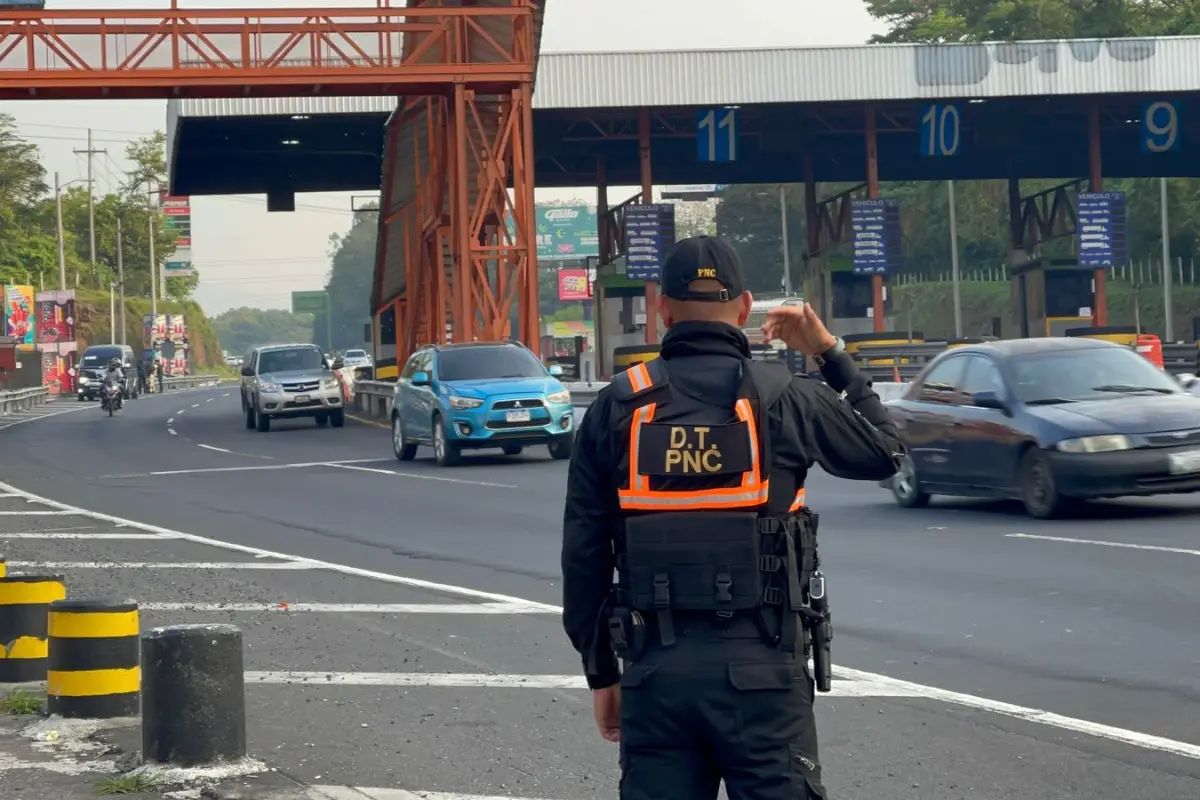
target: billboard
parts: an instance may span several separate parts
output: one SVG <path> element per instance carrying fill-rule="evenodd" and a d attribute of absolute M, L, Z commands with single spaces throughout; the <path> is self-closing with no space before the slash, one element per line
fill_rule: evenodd
<path fill-rule="evenodd" d="M 162 192 L 161 197 L 161 210 L 164 217 L 164 227 L 173 234 L 174 251 L 166 257 L 163 272 L 164 278 L 173 278 L 188 277 L 196 274 L 192 264 L 191 214 L 189 197 L 172 196 Z"/>
<path fill-rule="evenodd" d="M 558 297 L 560 301 L 586 301 L 592 297 L 592 284 L 595 279 L 594 271 L 583 269 L 561 268 L 558 272 Z"/>
<path fill-rule="evenodd" d="M 599 256 L 598 220 L 596 211 L 588 206 L 559 206 L 537 205 L 535 209 L 535 229 L 538 261 L 548 261 L 568 259 L 583 259 L 589 256 Z M 508 222 L 509 234 L 513 234 L 513 225 L 511 217 Z"/>
<path fill-rule="evenodd" d="M 35 340 L 36 316 L 33 286 L 23 285 L 9 286 L 4 287 L 3 298 L 4 335 L 13 337 L 17 342 L 18 349 L 30 350 L 34 349 Z"/>
<path fill-rule="evenodd" d="M 76 304 L 74 290 L 53 290 L 39 292 L 35 294 L 36 323 L 35 328 L 36 346 L 41 358 L 42 383 L 52 395 L 71 394 L 74 390 L 74 379 L 77 356 Z"/>

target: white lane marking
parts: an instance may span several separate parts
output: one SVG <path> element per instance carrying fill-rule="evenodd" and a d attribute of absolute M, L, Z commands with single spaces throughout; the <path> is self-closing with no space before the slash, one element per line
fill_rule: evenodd
<path fill-rule="evenodd" d="M 530 614 L 554 614 L 559 613 L 546 607 L 522 603 L 423 604 L 354 604 L 314 603 L 142 603 L 139 608 L 150 611 L 180 611 L 249 613 L 256 612 L 304 613 L 416 614 L 505 615 Z"/>
<path fill-rule="evenodd" d="M 50 540 L 140 540 L 177 539 L 178 537 L 161 534 L 143 533 L 74 533 L 52 532 L 23 532 L 19 533 L 0 533 L 0 540 L 17 539 Z"/>
<path fill-rule="evenodd" d="M 5 483 L 0 483 L 0 490 L 16 493 L 30 501 L 44 504 L 71 514 L 152 533 L 172 534 L 177 538 L 234 552 L 251 554 L 257 557 L 288 560 L 344 574 L 392 584 L 414 587 L 447 594 L 505 603 L 514 603 L 545 608 L 554 613 L 561 613 L 561 607 L 539 603 L 507 595 L 401 576 L 282 553 L 210 538 L 77 507 L 27 492 Z"/>
<path fill-rule="evenodd" d="M 1200 746 L 1161 737 L 984 698 L 890 678 L 884 675 L 835 666 L 835 673 L 843 678 L 889 685 L 914 691 L 914 696 L 951 703 L 1118 742 L 1142 749 L 1163 752 L 1200 760 Z M 77 507 L 39 496 L 5 483 L 0 483 L 0 491 L 18 494 L 30 502 L 39 503 L 72 514 L 152 533 L 171 534 L 180 539 L 264 558 L 275 558 L 343 574 L 467 597 L 539 607 L 551 613 L 561 613 L 561 607 L 526 600 L 510 596 L 390 574 L 289 555 L 191 534 Z"/>
<path fill-rule="evenodd" d="M 177 435 L 177 432 L 172 428 L 168 428 L 168 432 L 173 436 Z"/>
<path fill-rule="evenodd" d="M 516 489 L 521 487 L 513 485 L 481 481 L 477 481 L 416 473 L 362 467 L 339 463 L 331 463 L 328 465 L 336 468 L 409 478 L 438 481 L 486 487 Z"/>
<path fill-rule="evenodd" d="M 298 562 L 269 563 L 265 562 L 38 562 L 17 561 L 7 563 L 11 567 L 34 569 L 63 570 L 92 569 L 177 569 L 200 570 L 305 570 L 321 568 L 315 565 Z"/>
<path fill-rule="evenodd" d="M 537 798 L 529 798 L 420 791 L 412 792 L 404 790 L 372 787 L 312 786 L 307 788 L 302 798 L 306 800 L 541 800 Z"/>
<path fill-rule="evenodd" d="M 192 404 L 191 408 L 197 408 L 199 407 L 199 403 L 195 403 L 197 404 Z"/>
<path fill-rule="evenodd" d="M 224 453 L 232 453 L 232 451 L 227 449 L 217 447 L 204 444 L 198 444 L 199 447 L 213 451 Z"/>
<path fill-rule="evenodd" d="M 231 396 L 231 393 L 227 392 L 221 395 L 223 397 L 227 397 Z"/>
<path fill-rule="evenodd" d="M 62 515 L 71 515 L 72 512 L 60 510 L 17 511 L 13 511 L 1 510 L 0 516 L 33 516 Z"/>
<path fill-rule="evenodd" d="M 0 493 L 0 498 L 16 498 L 21 496 L 14 493 L 9 493 Z"/>
<path fill-rule="evenodd" d="M 244 678 L 246 684 L 272 684 L 326 686 L 371 686 L 453 688 L 575 689 L 587 689 L 586 678 L 576 675 L 457 673 L 351 673 L 308 671 L 267 671 L 263 672 L 246 672 Z M 834 690 L 824 696 L 877 697 L 920 697 L 912 688 L 887 682 L 834 680 Z"/>
<path fill-rule="evenodd" d="M 185 413 L 186 413 L 187 409 L 181 409 L 175 413 L 178 415 L 181 415 Z"/>
<path fill-rule="evenodd" d="M 337 461 L 305 462 L 286 464 L 246 466 L 237 466 L 158 471 L 145 473 L 115 474 L 99 476 L 106 478 L 135 478 L 213 473 L 308 468 L 337 466 L 342 464 L 375 463 L 390 461 L 391 459 L 380 458 Z"/>
<path fill-rule="evenodd" d="M 211 397 L 206 399 L 206 402 L 214 402 L 212 401 L 216 398 L 211 398 Z"/>
<path fill-rule="evenodd" d="M 174 423 L 174 417 L 172 417 L 167 420 L 167 424 L 170 425 Z"/>
<path fill-rule="evenodd" d="M 1064 537 L 1058 537 L 1018 533 L 1013 534 L 1005 534 L 1006 538 L 1015 538 L 1090 545 L 1115 548 L 1171 553 L 1196 556 L 1200 556 L 1200 550 L 1163 546 L 1093 540 Z"/>
<path fill-rule="evenodd" d="M 12 419 L 8 417 L 0 417 L 3 423 L 0 423 L 0 430 L 32 422 L 46 419 L 66 414 L 74 413 L 91 409 L 97 407 L 90 404 L 85 404 L 78 407 L 69 409 L 49 411 L 45 413 L 34 416 Z"/>
<path fill-rule="evenodd" d="M 1072 731 L 1095 737 L 1119 742 L 1143 749 L 1157 751 L 1194 759 L 1200 759 L 1200 745 L 1188 743 L 1065 716 L 1043 710 L 1024 707 L 980 697 L 898 680 L 867 672 L 841 667 L 834 667 L 834 672 L 850 679 L 870 680 L 894 685 L 898 688 L 910 688 L 915 692 L 912 696 L 955 704 L 1040 724 Z"/>

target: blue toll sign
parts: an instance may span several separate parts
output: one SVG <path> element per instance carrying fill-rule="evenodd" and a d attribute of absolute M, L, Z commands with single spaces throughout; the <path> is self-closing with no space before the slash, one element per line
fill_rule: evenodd
<path fill-rule="evenodd" d="M 626 266 L 626 276 L 633 280 L 659 281 L 663 261 L 676 240 L 675 221 L 675 206 L 671 204 L 628 205 L 624 214 Z"/>
<path fill-rule="evenodd" d="M 1110 267 L 1125 263 L 1127 259 L 1126 226 L 1126 197 L 1124 192 L 1080 192 L 1077 197 L 1077 252 L 1080 265 L 1098 268 Z"/>
<path fill-rule="evenodd" d="M 853 270 L 855 274 L 884 275 L 890 271 L 899 269 L 903 265 L 900 208 L 898 201 L 894 199 L 853 200 L 851 214 L 853 258 Z"/>

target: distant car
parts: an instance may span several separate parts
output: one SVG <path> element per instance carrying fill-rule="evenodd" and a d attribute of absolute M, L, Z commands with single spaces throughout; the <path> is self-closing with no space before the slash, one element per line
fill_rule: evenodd
<path fill-rule="evenodd" d="M 101 386 L 109 361 L 115 358 L 121 360 L 124 377 L 122 393 L 124 399 L 136 399 L 139 395 L 139 386 L 137 376 L 137 366 L 133 350 L 128 345 L 93 345 L 87 348 L 80 358 L 77 369 L 77 398 L 81 402 L 99 399 Z"/>
<path fill-rule="evenodd" d="M 1082 338 L 1042 338 L 995 342 L 952 349 L 934 359 L 901 398 L 886 404 L 910 453 L 898 474 L 885 482 L 901 507 L 920 507 L 934 494 L 1020 499 L 1031 516 L 1044 519 L 1058 516 L 1076 501 L 1108 497 L 1200 491 L 1200 398 L 1187 393 L 1175 379 L 1129 348 L 1105 341 Z"/>
<path fill-rule="evenodd" d="M 241 370 L 241 402 L 246 428 L 265 432 L 269 431 L 272 418 L 314 418 L 318 426 L 329 424 L 336 428 L 344 427 L 345 415 L 342 385 L 333 371 L 341 367 L 339 360 L 328 361 L 320 348 L 309 343 L 258 347 L 253 350 Z"/>
<path fill-rule="evenodd" d="M 343 358 L 344 365 L 349 368 L 368 367 L 372 366 L 372 362 L 370 357 L 365 350 L 359 349 L 352 349 L 345 352 Z"/>
<path fill-rule="evenodd" d="M 529 349 L 514 341 L 427 346 L 412 355 L 395 386 L 392 417 L 393 449 L 399 461 L 413 460 L 419 446 L 431 446 L 439 466 L 458 464 L 462 450 L 499 447 L 507 455 L 518 455 L 525 446 L 546 445 L 552 458 L 562 460 L 570 457 L 574 436 L 574 413 L 569 392 L 559 380 L 561 367 L 546 368 Z"/>

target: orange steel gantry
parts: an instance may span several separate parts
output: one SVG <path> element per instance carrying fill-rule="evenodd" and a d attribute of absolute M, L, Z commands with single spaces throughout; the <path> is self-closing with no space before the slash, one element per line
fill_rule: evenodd
<path fill-rule="evenodd" d="M 532 95 L 544 0 L 410 0 L 406 8 L 391 8 L 388 0 L 378 0 L 376 7 L 325 9 L 16 10 L 0 12 L 0 99 L 160 99 L 176 97 L 396 96 L 402 99 L 387 126 L 379 231 L 380 276 L 372 294 L 372 313 L 390 305 L 396 310 L 397 354 L 402 360 L 422 343 L 508 337 L 513 304 L 519 308 L 518 335 L 531 347 L 538 350 L 538 308 L 533 196 Z"/>

